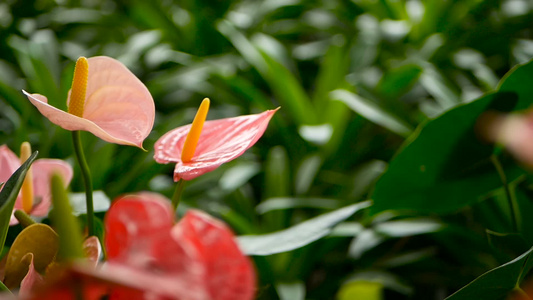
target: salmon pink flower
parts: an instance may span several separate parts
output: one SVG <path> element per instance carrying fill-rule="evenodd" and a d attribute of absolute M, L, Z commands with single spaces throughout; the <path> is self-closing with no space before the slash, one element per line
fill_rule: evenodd
<path fill-rule="evenodd" d="M 22 209 L 27 213 L 34 216 L 47 216 L 51 203 L 50 181 L 51 177 L 54 172 L 60 174 L 63 178 L 65 185 L 69 184 L 73 175 L 72 167 L 67 163 L 58 159 L 38 159 L 32 164 L 31 168 L 32 177 L 29 189 L 22 188 L 15 203 L 15 209 Z M 5 182 L 17 169 L 25 160 L 21 161 L 5 144 L 0 147 L 0 182 Z M 18 223 L 17 219 L 12 216 L 9 224 L 13 225 Z M 24 152 L 31 152 L 31 150 L 21 151 Z"/>
<path fill-rule="evenodd" d="M 209 99 L 205 98 L 192 124 L 179 127 L 168 132 L 156 142 L 154 159 L 159 163 L 176 163 L 174 174 L 174 181 L 185 180 L 190 180 L 215 169 L 221 165 L 238 157 L 257 142 L 266 129 L 271 118 L 277 110 L 269 110 L 259 114 L 248 115 L 204 122 L 209 105 Z"/>
<path fill-rule="evenodd" d="M 119 61 L 105 56 L 87 58 L 81 57 L 77 63 L 72 87 L 67 100 L 68 112 L 63 111 L 48 104 L 47 98 L 39 94 L 33 94 L 23 91 L 33 105 L 46 117 L 53 123 L 67 130 L 74 131 L 81 130 L 88 131 L 108 142 L 119 144 L 136 146 L 142 148 L 142 143 L 151 131 L 155 115 L 155 109 L 154 102 L 148 90 L 140 80 Z"/>
<path fill-rule="evenodd" d="M 242 254 L 237 245 L 233 234 L 226 225 L 204 213 L 196 210 L 189 210 L 179 223 L 174 225 L 174 212 L 167 198 L 151 193 L 141 193 L 136 195 L 125 196 L 115 201 L 106 215 L 105 224 L 106 233 L 105 242 L 108 255 L 108 262 L 104 269 L 114 272 L 119 272 L 143 279 L 143 288 L 147 294 L 157 295 L 162 299 L 248 300 L 253 298 L 255 287 L 255 274 L 250 260 Z M 127 292 L 117 291 L 117 296 Z M 126 297 L 116 299 L 132 299 Z"/>

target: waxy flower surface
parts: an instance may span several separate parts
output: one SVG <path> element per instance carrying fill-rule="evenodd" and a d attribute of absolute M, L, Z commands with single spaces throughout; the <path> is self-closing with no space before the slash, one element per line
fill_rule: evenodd
<path fill-rule="evenodd" d="M 174 213 L 168 200 L 156 194 L 150 193 L 126 196 L 115 201 L 108 212 L 105 221 L 106 235 L 105 242 L 108 253 L 108 263 L 101 269 L 111 274 L 128 274 L 132 280 L 130 285 L 137 290 L 118 289 L 112 293 L 110 299 L 178 299 L 201 300 L 251 300 L 255 293 L 255 274 L 250 260 L 242 254 L 229 228 L 221 222 L 200 211 L 190 210 L 178 223 L 174 225 Z M 144 296 L 139 295 L 138 289 L 144 290 Z"/>
<path fill-rule="evenodd" d="M 50 208 L 51 202 L 50 182 L 52 174 L 55 172 L 62 176 L 66 187 L 70 182 L 73 175 L 72 167 L 67 163 L 58 159 L 37 159 L 32 165 L 32 184 L 33 188 L 32 205 L 28 208 L 24 209 L 27 213 L 36 216 L 46 216 Z M 0 182 L 5 182 L 21 165 L 21 161 L 5 144 L 0 147 Z M 19 194 L 15 203 L 15 209 L 23 209 L 22 195 Z M 12 215 L 10 223 L 12 225 L 17 224 L 18 222 Z"/>
<path fill-rule="evenodd" d="M 108 142 L 119 144 L 136 146 L 142 148 L 142 143 L 152 129 L 155 115 L 155 106 L 150 93 L 141 81 L 119 61 L 105 56 L 87 58 L 80 58 L 77 63 L 72 88 L 67 101 L 68 111 L 63 111 L 48 104 L 47 98 L 39 94 L 31 94 L 23 91 L 34 106 L 53 123 L 67 130 L 73 131 L 80 130 L 88 131 Z"/>
<path fill-rule="evenodd" d="M 272 117 L 277 110 L 269 110 L 259 114 L 248 115 L 205 122 L 197 140 L 193 154 L 185 155 L 183 152 L 190 153 L 185 146 L 188 135 L 195 128 L 194 123 L 189 125 L 182 126 L 168 132 L 159 139 L 154 146 L 155 150 L 154 159 L 159 163 L 176 163 L 174 174 L 174 181 L 178 181 L 181 179 L 190 180 L 215 169 L 224 163 L 228 162 L 238 157 L 255 144 L 264 133 Z M 183 159 L 186 155 L 188 159 Z"/>

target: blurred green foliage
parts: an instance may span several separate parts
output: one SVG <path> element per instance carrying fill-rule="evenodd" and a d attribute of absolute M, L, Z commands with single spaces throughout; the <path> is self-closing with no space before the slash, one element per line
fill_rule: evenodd
<path fill-rule="evenodd" d="M 187 184 L 182 207 L 198 207 L 226 220 L 238 234 L 261 234 L 283 229 L 328 211 L 364 200 L 396 151 L 417 126 L 495 89 L 499 79 L 513 66 L 533 58 L 533 7 L 528 0 L 399 1 L 391 0 L 256 0 L 252 1 L 82 0 L 7 0 L 0 3 L 0 143 L 17 150 L 22 141 L 29 140 L 42 157 L 58 157 L 75 163 L 69 133 L 50 123 L 22 96 L 21 89 L 46 95 L 52 105 L 64 109 L 74 63 L 78 56 L 108 55 L 122 61 L 149 87 L 157 106 L 155 129 L 143 145 L 148 151 L 106 143 L 86 133 L 82 134 L 95 188 L 112 197 L 145 189 L 172 195 L 172 165 L 157 165 L 153 160 L 152 144 L 166 131 L 190 122 L 200 101 L 206 96 L 213 100 L 209 120 L 247 114 L 280 107 L 264 137 L 242 157 Z M 441 216 L 430 211 L 401 213 L 388 211 L 372 216 L 361 213 L 337 226 L 329 236 L 290 252 L 254 257 L 260 277 L 258 299 L 350 299 L 356 293 L 377 299 L 442 299 L 486 271 L 514 258 L 521 252 L 503 250 L 490 244 L 484 229 L 507 232 L 510 220 L 500 193 L 496 192 L 489 200 Z M 82 191 L 80 171 L 76 168 L 72 191 Z M 515 184 L 525 188 L 517 193 L 529 200 L 527 180 Z"/>

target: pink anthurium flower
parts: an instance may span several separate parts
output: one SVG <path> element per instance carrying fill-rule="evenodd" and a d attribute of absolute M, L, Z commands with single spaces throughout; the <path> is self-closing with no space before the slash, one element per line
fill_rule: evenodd
<path fill-rule="evenodd" d="M 142 148 L 142 143 L 151 131 L 155 115 L 155 109 L 154 102 L 148 90 L 140 80 L 120 62 L 109 57 L 99 56 L 86 59 L 80 59 L 76 65 L 76 72 L 80 72 L 81 76 L 73 81 L 73 87 L 83 92 L 70 93 L 67 100 L 68 112 L 61 110 L 49 105 L 46 97 L 39 94 L 33 94 L 23 91 L 34 106 L 53 123 L 67 130 L 73 131 L 80 130 L 88 131 L 108 142 L 119 144 L 136 146 Z M 86 93 L 83 86 L 86 85 Z"/>
<path fill-rule="evenodd" d="M 70 183 L 73 175 L 72 167 L 67 163 L 58 159 L 37 159 L 31 166 L 33 176 L 32 180 L 33 194 L 29 208 L 24 209 L 22 192 L 19 194 L 15 204 L 15 209 L 23 209 L 29 214 L 35 216 L 47 216 L 51 203 L 50 180 L 53 173 L 56 172 L 62 176 L 66 186 Z M 17 168 L 21 166 L 21 161 L 5 144 L 0 147 L 0 182 L 5 182 L 15 172 Z M 18 223 L 17 218 L 11 217 L 10 226 Z"/>
<path fill-rule="evenodd" d="M 159 163 L 176 163 L 174 174 L 174 181 L 185 180 L 190 180 L 213 170 L 221 165 L 238 157 L 255 144 L 263 134 L 266 129 L 271 118 L 277 110 L 269 110 L 259 114 L 248 115 L 204 122 L 209 104 L 205 98 L 193 123 L 193 124 L 182 126 L 168 132 L 156 142 L 154 159 Z M 200 114 L 203 121 L 197 122 Z M 187 143 L 190 138 L 194 143 Z M 191 139 L 192 134 L 196 136 Z"/>
<path fill-rule="evenodd" d="M 508 115 L 493 113 L 486 113 L 480 120 L 479 127 L 486 138 L 493 142 L 501 143 L 519 160 L 531 168 L 533 168 L 533 111 L 523 114 L 508 114 Z"/>

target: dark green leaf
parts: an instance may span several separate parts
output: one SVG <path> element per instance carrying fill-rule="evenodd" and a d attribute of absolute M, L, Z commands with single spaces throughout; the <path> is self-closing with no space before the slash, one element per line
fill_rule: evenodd
<path fill-rule="evenodd" d="M 533 265 L 533 259 L 530 258 L 533 248 L 531 248 L 525 253 L 513 260 L 505 264 L 491 270 L 482 275 L 447 298 L 447 300 L 459 300 L 463 299 L 468 300 L 474 299 L 495 300 L 503 299 L 518 285 L 529 271 Z"/>
<path fill-rule="evenodd" d="M 4 185 L 2 190 L 0 192 L 0 248 L 3 248 L 7 234 L 8 229 L 11 216 L 14 206 L 16 200 L 28 169 L 38 155 L 38 151 L 35 151 L 13 174 Z"/>
<path fill-rule="evenodd" d="M 526 109 L 531 106 L 533 97 L 533 85 L 530 83 L 533 82 L 533 60 L 525 64 L 516 66 L 504 76 L 499 85 L 499 91 L 506 92 L 515 92 L 518 96 L 518 102 L 514 110 L 521 110 Z"/>
<path fill-rule="evenodd" d="M 487 110 L 494 109 L 502 111 L 511 111 L 516 103 L 516 93 L 493 93 L 485 96 L 473 102 L 455 108 L 421 126 L 417 130 L 408 140 L 390 164 L 388 169 L 378 181 L 372 196 L 375 202 L 371 210 L 374 213 L 389 209 L 413 210 L 418 211 L 443 213 L 453 211 L 479 200 L 481 196 L 492 190 L 502 187 L 501 180 L 490 160 L 493 150 L 493 146 L 479 140 L 474 128 L 480 114 Z M 524 172 L 520 169 L 513 165 L 506 170 L 508 180 L 511 181 Z"/>

